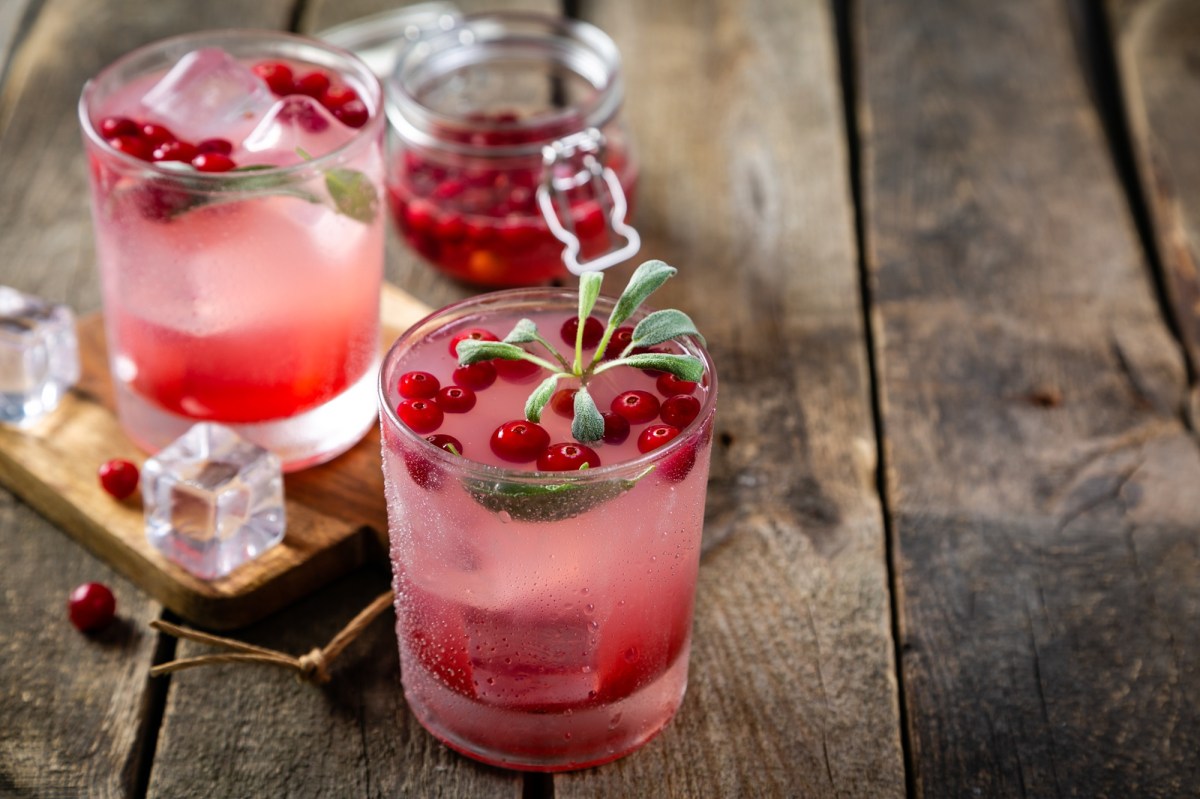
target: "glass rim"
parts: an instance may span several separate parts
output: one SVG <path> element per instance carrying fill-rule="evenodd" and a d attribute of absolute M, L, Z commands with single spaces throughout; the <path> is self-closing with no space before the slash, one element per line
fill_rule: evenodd
<path fill-rule="evenodd" d="M 431 443 L 400 420 L 388 399 L 386 379 L 390 367 L 400 356 L 400 349 L 422 329 L 446 317 L 465 316 L 461 312 L 476 308 L 492 306 L 502 309 L 527 301 L 557 299 L 569 301 L 565 307 L 578 309 L 578 292 L 574 289 L 550 287 L 526 287 L 484 293 L 454 302 L 430 313 L 406 329 L 388 348 L 380 364 L 377 386 L 381 425 L 387 425 L 437 463 L 464 475 L 490 481 L 538 486 L 594 483 L 632 475 L 638 480 L 653 467 L 688 446 L 714 414 L 717 395 L 717 376 L 715 366 L 706 348 L 693 335 L 682 338 L 686 351 L 699 357 L 704 364 L 707 392 L 698 415 L 675 438 L 658 448 L 634 458 L 580 472 L 531 470 L 497 466 L 454 455 Z M 595 307 L 610 308 L 617 298 L 601 293 Z M 644 306 L 627 321 L 636 321 L 654 310 Z"/>
<path fill-rule="evenodd" d="M 404 45 L 397 54 L 394 69 L 385 82 L 386 110 L 391 126 L 405 139 L 423 147 L 451 152 L 459 155 L 491 158 L 541 156 L 543 147 L 561 137 L 554 135 L 531 142 L 508 145 L 477 145 L 449 140 L 430 131 L 438 129 L 522 130 L 527 127 L 540 127 L 579 119 L 578 129 L 601 128 L 615 117 L 623 101 L 623 75 L 620 53 L 611 37 L 595 25 L 581 20 L 533 11 L 493 11 L 464 15 L 458 18 L 453 27 L 425 35 Z M 416 97 L 401 78 L 410 60 L 440 42 L 456 42 L 462 47 L 468 46 L 461 38 L 464 31 L 489 24 L 514 26 L 527 25 L 540 29 L 539 34 L 547 41 L 561 40 L 566 45 L 558 49 L 585 53 L 596 60 L 605 71 L 606 80 L 600 86 L 573 64 L 580 59 L 559 58 L 555 60 L 588 82 L 597 92 L 585 103 L 538 117 L 536 123 L 513 123 L 491 124 L 470 122 L 462 116 L 435 111 Z M 508 40 L 529 41 L 536 33 L 507 32 L 484 42 L 482 46 L 494 45 Z"/>
<path fill-rule="evenodd" d="M 131 167 L 142 169 L 158 176 L 176 179 L 183 177 L 209 187 L 219 187 L 233 178 L 245 177 L 245 171 L 212 172 L 188 171 L 162 166 L 162 162 L 145 161 L 111 147 L 95 127 L 89 112 L 89 105 L 101 80 L 119 69 L 155 53 L 164 52 L 184 42 L 208 40 L 214 47 L 221 41 L 238 41 L 247 42 L 261 40 L 294 44 L 324 51 L 342 60 L 369 91 L 370 113 L 367 122 L 360 128 L 355 129 L 352 138 L 333 150 L 298 164 L 283 166 L 266 165 L 254 171 L 255 175 L 287 176 L 304 181 L 344 159 L 348 151 L 357 146 L 364 140 L 381 134 L 386 115 L 383 86 L 378 78 L 357 55 L 348 50 L 320 39 L 288 32 L 268 29 L 234 29 L 230 28 L 188 32 L 148 42 L 124 54 L 104 67 L 84 84 L 77 106 L 79 122 L 85 138 L 107 157 Z"/>

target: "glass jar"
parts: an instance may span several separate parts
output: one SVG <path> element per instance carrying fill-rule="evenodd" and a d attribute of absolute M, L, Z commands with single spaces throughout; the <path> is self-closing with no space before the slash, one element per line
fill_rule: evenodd
<path fill-rule="evenodd" d="M 637 233 L 626 223 L 637 180 L 637 162 L 621 114 L 623 91 L 619 54 L 611 38 L 592 25 L 568 19 L 525 13 L 492 13 L 460 17 L 450 29 L 433 29 L 402 47 L 386 87 L 393 140 L 388 179 L 391 212 L 400 234 L 414 250 L 446 274 L 472 284 L 495 287 L 545 284 L 572 273 L 604 268 L 632 257 L 640 247 Z"/>

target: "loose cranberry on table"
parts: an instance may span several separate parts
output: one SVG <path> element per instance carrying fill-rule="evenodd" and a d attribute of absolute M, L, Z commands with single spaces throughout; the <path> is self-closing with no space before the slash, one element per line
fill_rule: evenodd
<path fill-rule="evenodd" d="M 68 604 L 68 616 L 72 625 L 82 632 L 94 632 L 110 624 L 115 616 L 116 605 L 115 598 L 110 589 L 101 583 L 89 582 L 76 587 L 69 595 Z"/>
<path fill-rule="evenodd" d="M 98 470 L 98 476 L 102 487 L 109 495 L 118 500 L 122 500 L 133 494 L 137 487 L 139 479 L 139 472 L 137 466 L 127 460 L 119 459 L 112 459 L 101 465 Z"/>

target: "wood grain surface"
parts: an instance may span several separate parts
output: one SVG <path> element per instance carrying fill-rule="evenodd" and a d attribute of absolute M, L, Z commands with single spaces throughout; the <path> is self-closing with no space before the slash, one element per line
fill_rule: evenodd
<path fill-rule="evenodd" d="M 1194 500 L 1200 479 L 1200 453 L 1179 415 L 1187 387 L 1180 349 L 1168 332 L 1100 126 L 1085 90 L 1063 5 L 1054 2 L 933 4 L 911 1 L 861 4 L 855 53 L 861 70 L 866 238 L 886 461 L 888 511 L 892 528 L 912 785 L 921 796 L 1179 796 L 1194 791 L 1200 734 L 1197 611 L 1200 606 L 1200 508 Z"/>
<path fill-rule="evenodd" d="M 1200 374 L 1200 228 L 1200 147 L 1196 147 L 1196 132 L 1200 127 L 1200 6 L 1180 0 L 1109 0 L 1107 5 L 1114 50 L 1118 62 L 1126 116 L 1133 143 L 1142 192 L 1149 209 L 1173 320 L 1184 347 L 1192 375 Z M 1193 428 L 1200 420 L 1200 392 L 1193 390 L 1190 405 Z"/>

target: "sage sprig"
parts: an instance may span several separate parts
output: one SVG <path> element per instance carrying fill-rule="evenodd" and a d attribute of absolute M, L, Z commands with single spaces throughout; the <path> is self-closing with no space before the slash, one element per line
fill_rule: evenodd
<path fill-rule="evenodd" d="M 691 319 L 683 312 L 673 309 L 651 312 L 636 325 L 629 345 L 612 360 L 603 359 L 615 331 L 634 314 L 646 298 L 677 273 L 676 269 L 659 260 L 651 260 L 640 265 L 614 305 L 596 352 L 587 364 L 583 359 L 583 330 L 599 297 L 603 272 L 588 272 L 581 276 L 578 309 L 579 322 L 572 359 L 566 358 L 539 333 L 534 322 L 523 317 L 500 342 L 465 339 L 457 345 L 460 366 L 493 359 L 527 360 L 550 372 L 534 390 L 526 402 L 525 415 L 528 420 L 537 422 L 560 381 L 565 378 L 578 379 L 580 386 L 574 397 L 573 437 L 582 443 L 592 443 L 603 439 L 604 420 L 586 385 L 592 377 L 619 366 L 666 371 L 683 380 L 699 382 L 704 374 L 703 362 L 691 355 L 637 351 L 689 335 L 704 342 Z M 548 350 L 554 362 L 531 352 L 520 345 L 536 345 Z"/>

